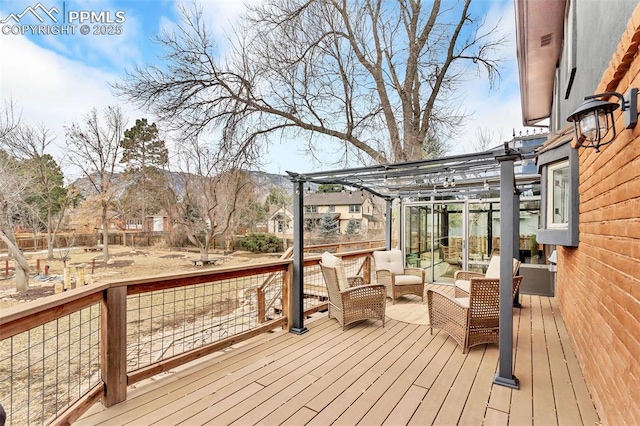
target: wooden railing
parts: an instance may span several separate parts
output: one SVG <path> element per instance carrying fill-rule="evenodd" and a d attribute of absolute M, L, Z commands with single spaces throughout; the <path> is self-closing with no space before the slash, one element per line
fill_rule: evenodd
<path fill-rule="evenodd" d="M 291 291 L 293 262 L 290 258 L 256 264 L 188 273 L 97 283 L 4 310 L 0 315 L 0 400 L 7 412 L 9 425 L 47 423 L 67 424 L 76 420 L 99 399 L 107 407 L 127 399 L 127 386 L 257 335 L 281 327 L 288 330 L 292 309 Z M 326 309 L 326 289 L 318 266 L 320 255 L 306 255 L 304 262 L 304 315 Z M 362 275 L 366 283 L 371 281 L 370 253 L 381 246 L 341 254 L 350 275 Z M 267 286 L 279 287 L 278 291 L 265 291 Z M 262 288 L 262 297 L 256 296 Z"/>

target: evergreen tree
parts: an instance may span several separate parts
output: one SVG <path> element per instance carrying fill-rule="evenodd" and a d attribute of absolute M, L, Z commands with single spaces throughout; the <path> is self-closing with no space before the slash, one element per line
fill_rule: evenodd
<path fill-rule="evenodd" d="M 347 224 L 346 233 L 347 235 L 352 236 L 358 234 L 360 227 L 358 226 L 358 222 L 354 219 L 350 219 Z"/>
<path fill-rule="evenodd" d="M 339 232 L 339 224 L 332 213 L 327 213 L 322 216 L 320 224 L 318 231 L 323 239 L 329 239 L 336 236 Z"/>
<path fill-rule="evenodd" d="M 28 220 L 35 235 L 42 230 L 46 231 L 48 254 L 48 259 L 53 259 L 53 248 L 57 232 L 62 222 L 65 210 L 74 200 L 78 192 L 68 190 L 64 183 L 64 175 L 58 164 L 50 154 L 39 155 L 35 154 L 23 161 L 21 165 L 25 174 L 29 174 L 32 184 L 25 190 L 24 199 Z"/>
<path fill-rule="evenodd" d="M 163 140 L 159 136 L 158 128 L 155 123 L 149 124 L 146 118 L 137 119 L 134 126 L 124 132 L 124 138 L 120 143 L 123 153 L 120 162 L 128 164 L 125 173 L 134 184 L 135 191 L 140 202 L 139 214 L 143 224 L 143 231 L 146 231 L 145 220 L 149 204 L 157 198 L 153 194 L 151 181 L 160 179 L 152 179 L 153 176 L 160 177 L 159 170 L 168 164 L 168 151 Z"/>

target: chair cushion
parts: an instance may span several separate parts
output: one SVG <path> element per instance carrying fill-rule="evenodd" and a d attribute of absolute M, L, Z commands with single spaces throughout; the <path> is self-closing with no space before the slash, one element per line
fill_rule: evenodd
<path fill-rule="evenodd" d="M 396 275 L 395 278 L 395 285 L 410 285 L 421 284 L 422 282 L 422 278 L 414 275 Z"/>
<path fill-rule="evenodd" d="M 396 275 L 400 274 L 404 274 L 404 263 L 402 253 L 402 251 L 398 249 L 383 251 L 374 251 L 373 254 L 374 257 L 376 270 L 388 270 Z"/>
<path fill-rule="evenodd" d="M 468 280 L 456 280 L 455 282 L 455 286 L 463 290 L 467 293 L 470 293 L 470 281 Z"/>
<path fill-rule="evenodd" d="M 338 285 L 341 291 L 345 290 L 349 288 L 347 277 L 343 262 L 340 258 L 335 256 L 328 252 L 323 252 L 321 263 L 326 267 L 335 268 L 336 270 Z"/>
<path fill-rule="evenodd" d="M 490 260 L 490 261 L 485 274 L 485 278 L 500 278 L 500 256 L 493 256 Z"/>
<path fill-rule="evenodd" d="M 469 308 L 470 304 L 470 298 L 468 297 L 464 297 L 462 298 L 454 298 L 455 301 L 462 306 L 466 308 Z"/>
<path fill-rule="evenodd" d="M 485 278 L 500 278 L 500 256 L 493 256 L 490 261 L 487 270 L 485 274 Z M 515 258 L 512 260 L 513 264 L 513 274 L 514 277 L 519 265 L 519 261 Z"/>

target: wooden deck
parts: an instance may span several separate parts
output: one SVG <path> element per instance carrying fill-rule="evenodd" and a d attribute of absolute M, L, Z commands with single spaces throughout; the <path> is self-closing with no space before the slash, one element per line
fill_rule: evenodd
<path fill-rule="evenodd" d="M 520 391 L 491 384 L 499 362 L 497 345 L 474 346 L 466 356 L 458 345 L 443 332 L 429 333 L 429 327 L 388 319 L 383 329 L 380 321 L 358 323 L 343 332 L 336 321 L 321 312 L 305 323 L 310 330 L 301 336 L 279 331 L 254 339 L 129 388 L 127 401 L 107 409 L 98 403 L 75 424 L 82 425 L 214 424 L 311 425 L 346 424 L 377 425 L 433 424 L 492 425 L 597 425 L 599 421 L 572 349 L 554 298 L 522 295 L 523 308 L 514 310 L 515 375 L 520 380 Z"/>

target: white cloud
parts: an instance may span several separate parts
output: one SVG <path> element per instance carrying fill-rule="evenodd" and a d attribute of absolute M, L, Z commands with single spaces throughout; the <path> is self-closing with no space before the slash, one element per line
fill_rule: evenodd
<path fill-rule="evenodd" d="M 75 34 L 69 35 L 39 35 L 30 37 L 38 44 L 70 58 L 79 58 L 84 62 L 106 70 L 113 69 L 122 69 L 137 60 L 142 55 L 139 49 L 140 23 L 135 8 L 127 7 L 127 2 L 118 4 L 112 0 L 84 0 L 80 2 L 73 2 L 67 1 L 64 8 L 61 1 L 43 2 L 45 6 L 55 6 L 58 10 L 58 25 L 64 25 L 62 19 L 68 17 L 70 11 L 76 11 L 80 10 L 107 14 L 113 20 L 117 11 L 122 10 L 124 14 L 125 20 L 121 25 L 121 35 L 114 35 L 116 25 L 96 25 L 92 22 L 89 26 L 91 32 L 86 35 L 80 35 L 80 23 L 75 23 Z M 9 13 L 19 13 L 27 7 L 33 6 L 35 2 L 28 0 L 9 0 L 0 6 L 0 20 Z M 31 15 L 26 15 L 23 19 L 25 24 L 39 24 Z M 94 34 L 94 31 L 101 29 L 111 31 L 112 35 Z M 2 40 L 6 40 L 5 35 Z"/>
<path fill-rule="evenodd" d="M 121 104 L 132 123 L 138 117 L 147 116 L 114 96 L 108 84 L 121 78 L 124 65 L 132 62 L 154 31 L 172 26 L 172 17 L 157 16 L 157 27 L 142 29 L 135 15 L 141 10 L 128 10 L 124 38 L 105 37 L 101 40 L 88 38 L 76 42 L 66 37 L 50 37 L 41 47 L 24 36 L 0 36 L 0 94 L 4 100 L 12 98 L 22 111 L 22 117 L 29 122 L 42 122 L 56 133 L 58 144 L 64 145 L 64 126 L 80 120 L 93 107 L 100 109 L 108 105 Z M 515 64 L 515 37 L 513 5 L 504 1 L 489 12 L 490 21 L 502 17 L 501 27 L 510 37 L 510 41 L 504 48 L 503 53 L 507 58 L 500 88 L 492 93 L 476 79 L 465 85 L 460 93 L 466 110 L 474 114 L 465 121 L 462 133 L 452 144 L 451 154 L 473 151 L 478 127 L 486 128 L 508 140 L 514 127 L 518 130 L 521 123 L 517 68 Z M 272 143 L 266 164 L 267 171 L 281 173 L 288 169 L 302 172 L 328 168 L 304 154 L 304 141 L 280 141 L 277 137 Z M 224 0 L 204 0 L 203 5 L 208 26 L 214 33 L 216 39 L 221 40 L 230 29 L 233 22 L 244 10 L 243 2 Z M 117 10 L 110 1 L 91 2 L 92 7 Z M 327 152 L 338 145 L 323 144 Z M 112 66 L 105 66 L 104 57 L 108 57 Z M 69 56 L 79 58 L 72 61 Z M 328 152 L 323 158 L 331 157 Z"/>
<path fill-rule="evenodd" d="M 13 59 L 3 61 L 0 65 L 0 89 L 3 100 L 12 99 L 16 104 L 24 121 L 32 123 L 42 123 L 54 132 L 57 146 L 64 146 L 64 127 L 82 119 L 95 106 L 99 111 L 108 105 L 120 104 L 119 100 L 113 96 L 109 83 L 116 80 L 118 76 L 66 58 L 52 51 L 38 46 L 23 36 L 3 36 L 0 46 L 0 57 Z M 123 110 L 128 114 L 130 121 L 141 115 L 130 106 L 123 105 Z M 51 154 L 59 160 L 64 150 L 60 148 Z"/>

